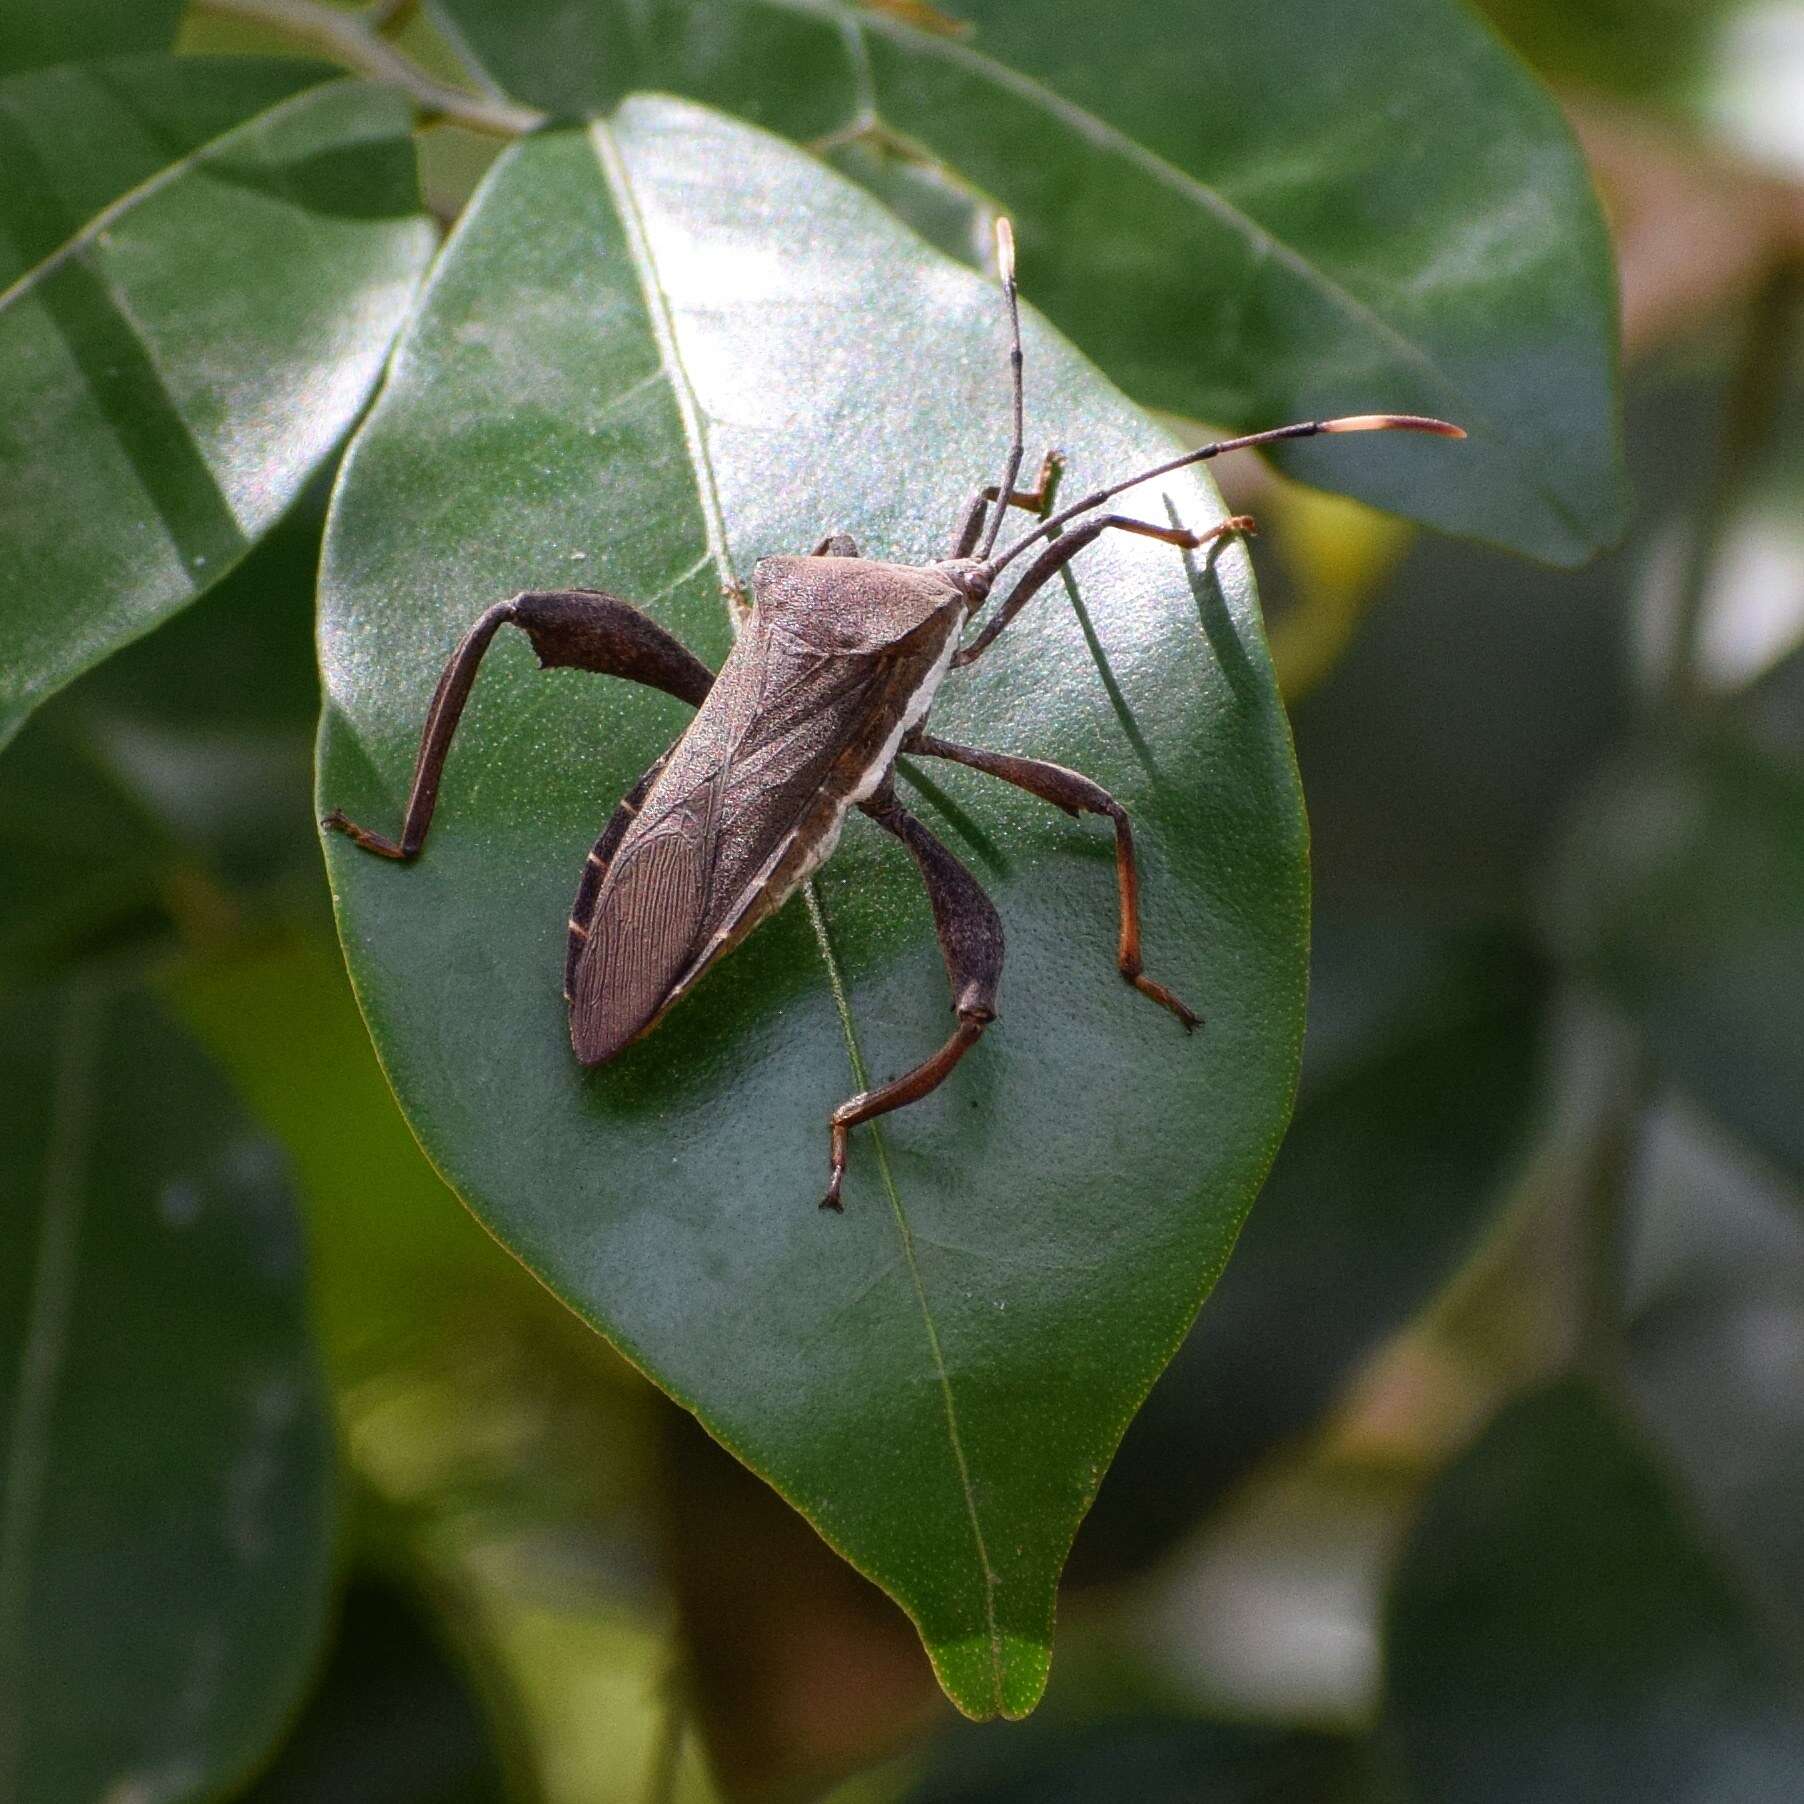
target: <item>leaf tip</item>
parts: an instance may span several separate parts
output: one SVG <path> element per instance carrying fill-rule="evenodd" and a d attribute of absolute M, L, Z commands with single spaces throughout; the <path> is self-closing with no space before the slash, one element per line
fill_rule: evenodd
<path fill-rule="evenodd" d="M 1020 1720 L 1032 1712 L 1044 1693 L 1050 1666 L 1050 1646 L 1044 1638 L 999 1630 L 969 1635 L 953 1642 L 928 1645 L 928 1652 L 942 1689 L 962 1714 L 975 1721 Z"/>

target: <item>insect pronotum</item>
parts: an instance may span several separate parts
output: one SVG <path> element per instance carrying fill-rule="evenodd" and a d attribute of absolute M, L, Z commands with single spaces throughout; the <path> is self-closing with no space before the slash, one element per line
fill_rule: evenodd
<path fill-rule="evenodd" d="M 898 752 L 953 761 L 1001 778 L 1069 812 L 1104 815 L 1114 827 L 1119 903 L 1118 968 L 1127 982 L 1193 1030 L 1200 1018 L 1142 969 L 1137 872 L 1129 817 L 1115 798 L 1087 777 L 1052 763 L 944 741 L 925 729 L 942 678 L 977 661 L 1051 578 L 1106 530 L 1141 534 L 1189 551 L 1253 525 L 1240 516 L 1199 532 L 1097 510 L 1135 484 L 1240 449 L 1318 435 L 1403 429 L 1463 438 L 1461 428 L 1419 415 L 1370 414 L 1292 424 L 1206 445 L 1104 486 L 1046 516 L 1060 457 L 1049 451 L 1031 490 L 1016 489 L 1024 453 L 1023 363 L 1011 226 L 999 219 L 996 244 L 1010 335 L 1012 433 L 1001 482 L 974 495 L 962 514 L 948 556 L 918 566 L 863 559 L 850 536 L 829 534 L 806 556 L 766 556 L 754 567 L 750 615 L 717 676 L 630 602 L 597 590 L 524 591 L 487 609 L 449 657 L 428 710 L 399 840 L 366 830 L 335 809 L 322 822 L 373 854 L 409 861 L 423 849 L 450 743 L 488 643 L 504 623 L 527 633 L 544 667 L 570 666 L 658 687 L 697 708 L 687 730 L 640 776 L 589 853 L 569 920 L 565 989 L 574 1054 L 586 1066 L 602 1065 L 655 1026 L 706 972 L 788 899 L 834 848 L 847 812 L 856 807 L 904 843 L 925 881 L 950 982 L 956 1027 L 937 1052 L 893 1081 L 847 1099 L 829 1118 L 829 1180 L 822 1207 L 839 1210 L 850 1127 L 919 1099 L 940 1085 L 996 1017 L 1004 934 L 994 906 L 966 867 L 897 800 L 892 774 Z M 979 632 L 960 642 L 1004 571 L 1039 548 Z M 1001 550 L 995 549 L 1010 506 L 1044 517 Z"/>

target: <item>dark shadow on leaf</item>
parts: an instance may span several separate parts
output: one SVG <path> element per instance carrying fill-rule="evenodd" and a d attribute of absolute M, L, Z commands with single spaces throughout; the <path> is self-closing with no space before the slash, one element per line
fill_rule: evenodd
<path fill-rule="evenodd" d="M 1060 573 L 1070 605 L 1083 633 L 1092 658 L 1126 739 L 1142 766 L 1155 783 L 1162 781 L 1159 770 L 1122 689 L 1112 670 L 1103 646 L 1081 597 L 1072 569 L 1067 565 Z"/>
<path fill-rule="evenodd" d="M 201 585 L 220 575 L 248 551 L 248 544 L 216 479 L 138 333 L 87 258 L 85 246 L 66 256 L 38 281 L 32 293 L 63 342 L 192 580 Z M 9 182 L 0 185 L 0 224 L 23 244 L 65 244 L 80 224 L 66 219 L 50 174 L 25 135 L 0 114 L 0 160 L 8 166 Z"/>
<path fill-rule="evenodd" d="M 399 137 L 378 142 L 363 140 L 330 144 L 295 159 L 279 163 L 223 155 L 207 158 L 201 170 L 206 179 L 265 195 L 315 216 L 345 220 L 402 219 L 417 211 L 410 145 Z"/>
<path fill-rule="evenodd" d="M 1230 541 L 1225 537 L 1212 540 L 1204 550 L 1200 564 L 1194 551 L 1183 552 L 1183 564 L 1197 609 L 1199 622 L 1218 663 L 1237 699 L 1257 706 L 1260 686 L 1235 627 L 1215 566 Z M 1182 524 L 1168 497 L 1165 503 L 1168 520 L 1175 526 Z"/>

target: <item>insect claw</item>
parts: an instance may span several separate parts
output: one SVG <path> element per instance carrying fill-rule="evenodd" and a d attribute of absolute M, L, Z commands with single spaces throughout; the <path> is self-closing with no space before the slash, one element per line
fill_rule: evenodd
<path fill-rule="evenodd" d="M 1134 988 L 1175 1015 L 1189 1035 L 1204 1023 L 1202 1019 L 1166 987 L 1136 971 L 1124 971 L 1124 975 Z"/>
<path fill-rule="evenodd" d="M 404 861 L 413 855 L 400 845 L 355 823 L 336 807 L 320 819 L 321 828 L 343 833 L 359 848 L 387 858 Z"/>
<path fill-rule="evenodd" d="M 839 1118 L 852 1104 L 841 1106 L 830 1120 L 830 1179 L 826 1194 L 819 1205 L 821 1209 L 843 1214 L 841 1188 L 848 1157 L 848 1129 Z M 863 1099 L 853 1098 L 853 1104 Z"/>

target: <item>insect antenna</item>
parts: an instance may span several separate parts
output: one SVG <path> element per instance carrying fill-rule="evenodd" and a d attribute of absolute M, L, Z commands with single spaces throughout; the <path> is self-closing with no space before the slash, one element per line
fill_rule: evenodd
<path fill-rule="evenodd" d="M 1320 421 L 1301 422 L 1211 443 L 1101 488 L 1066 507 L 1037 526 L 993 558 L 984 555 L 992 577 L 1038 540 L 1054 536 L 1070 521 L 1140 483 L 1229 452 L 1318 435 L 1369 431 L 1402 430 L 1422 432 L 1450 438 L 1466 438 L 1464 428 L 1435 418 L 1401 414 L 1365 414 Z"/>
<path fill-rule="evenodd" d="M 1001 483 L 997 489 L 995 503 L 978 556 L 980 560 L 988 559 L 998 537 L 1024 457 L 1023 357 L 1015 266 L 1015 247 L 1011 221 L 1005 216 L 997 216 L 995 228 L 999 273 L 1007 306 L 1011 331 L 1012 439 Z"/>

